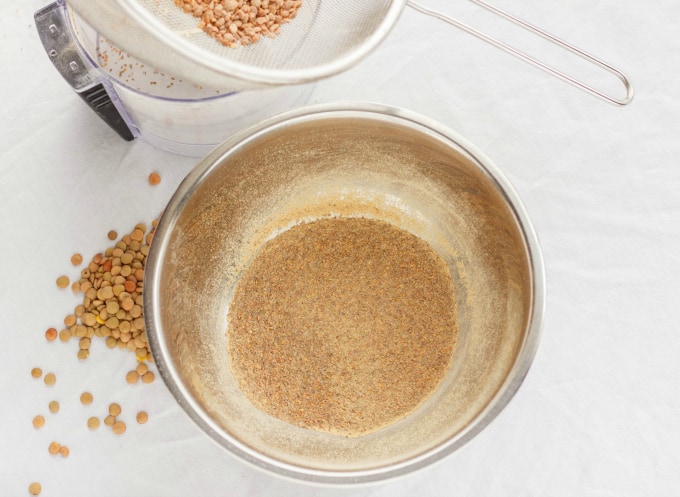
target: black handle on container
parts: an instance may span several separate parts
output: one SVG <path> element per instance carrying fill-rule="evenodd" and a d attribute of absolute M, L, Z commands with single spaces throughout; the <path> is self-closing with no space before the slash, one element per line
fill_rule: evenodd
<path fill-rule="evenodd" d="M 92 110 L 126 141 L 130 141 L 135 138 L 130 129 L 108 94 L 103 84 L 99 84 L 77 94 L 89 105 Z"/>

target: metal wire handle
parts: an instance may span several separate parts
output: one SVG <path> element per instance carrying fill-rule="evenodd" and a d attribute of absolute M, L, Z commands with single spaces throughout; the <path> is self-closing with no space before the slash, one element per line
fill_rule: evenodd
<path fill-rule="evenodd" d="M 556 37 L 533 25 L 481 0 L 468 0 L 503 18 L 504 18 L 600 67 L 617 77 L 624 85 L 627 94 L 622 98 L 617 98 L 607 94 L 573 77 L 542 62 L 535 58 L 473 28 L 451 17 L 423 6 L 411 0 L 407 0 L 407 5 L 420 12 L 443 21 L 460 29 L 558 78 L 608 102 L 621 106 L 627 105 L 633 99 L 634 91 L 628 77 L 619 70 L 607 63 L 561 39 Z"/>

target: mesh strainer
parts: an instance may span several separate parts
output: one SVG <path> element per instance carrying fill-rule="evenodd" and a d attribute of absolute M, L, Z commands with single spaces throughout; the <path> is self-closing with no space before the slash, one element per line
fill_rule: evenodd
<path fill-rule="evenodd" d="M 492 6 L 482 0 L 469 0 L 505 18 L 614 74 L 624 85 L 626 93 L 622 98 L 612 97 L 450 17 L 427 8 L 410 0 L 304 0 L 296 18 L 283 26 L 279 35 L 274 38 L 266 38 L 245 47 L 231 48 L 225 47 L 198 28 L 197 19 L 176 6 L 172 0 L 68 0 L 69 4 L 94 28 L 125 51 L 164 71 L 197 84 L 241 91 L 275 85 L 308 83 L 339 73 L 353 66 L 380 44 L 396 23 L 406 4 L 416 10 L 449 23 L 510 53 L 586 91 L 615 104 L 625 105 L 633 98 L 633 91 L 628 79 L 624 74 L 610 65 L 530 24 Z"/>

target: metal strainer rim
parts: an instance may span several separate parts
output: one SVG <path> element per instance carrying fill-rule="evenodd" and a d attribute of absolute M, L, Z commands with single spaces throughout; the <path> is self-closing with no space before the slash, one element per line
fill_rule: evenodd
<path fill-rule="evenodd" d="M 137 22 L 138 27 L 173 49 L 181 56 L 212 71 L 231 77 L 254 83 L 267 85 L 276 84 L 301 84 L 315 81 L 338 74 L 354 66 L 380 45 L 396 24 L 407 4 L 407 0 L 391 0 L 391 4 L 378 28 L 354 49 L 341 56 L 324 63 L 309 67 L 293 69 L 285 69 L 263 68 L 237 62 L 204 49 L 174 32 L 138 2 L 134 0 L 116 0 L 121 9 Z"/>

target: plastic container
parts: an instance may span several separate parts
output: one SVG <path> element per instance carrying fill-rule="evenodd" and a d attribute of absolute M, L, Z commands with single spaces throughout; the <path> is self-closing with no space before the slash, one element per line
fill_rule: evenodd
<path fill-rule="evenodd" d="M 312 90 L 312 85 L 287 86 L 240 92 L 198 86 L 157 70 L 116 47 L 85 22 L 62 0 L 58 0 L 35 13 L 36 26 L 43 44 L 53 64 L 80 97 L 113 129 L 125 140 L 140 138 L 160 148 L 179 154 L 200 157 L 237 131 L 272 115 L 305 104 Z"/>

